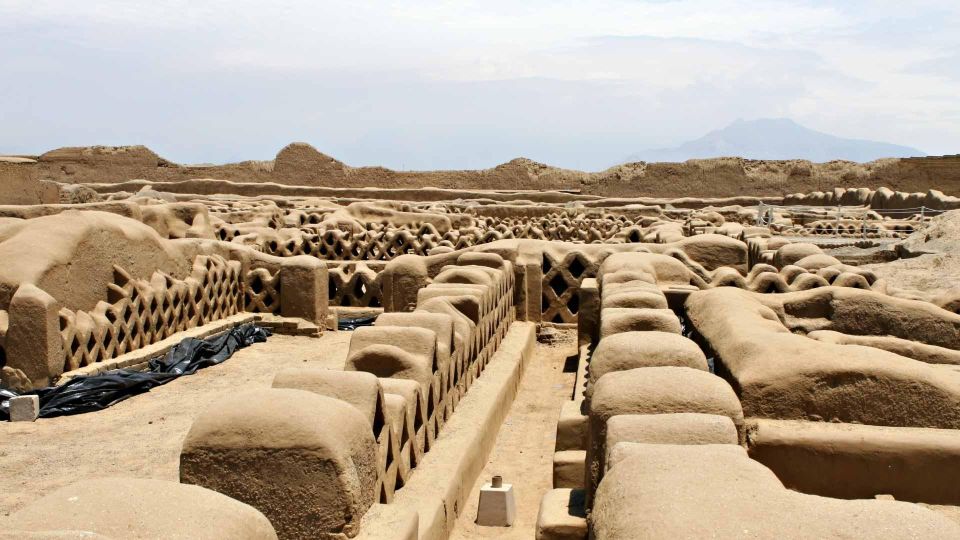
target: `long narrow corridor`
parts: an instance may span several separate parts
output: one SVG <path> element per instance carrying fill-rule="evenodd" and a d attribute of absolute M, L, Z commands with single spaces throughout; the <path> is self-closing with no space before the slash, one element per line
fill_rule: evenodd
<path fill-rule="evenodd" d="M 552 467 L 558 416 L 562 403 L 570 398 L 575 380 L 575 370 L 565 369 L 568 358 L 577 354 L 576 329 L 564 329 L 557 332 L 552 343 L 537 343 L 535 356 L 528 365 L 515 400 L 505 421 L 501 427 L 494 448 L 482 474 L 473 487 L 467 504 L 458 519 L 450 538 L 454 540 L 469 540 L 481 538 L 530 539 L 534 537 L 539 506 L 543 494 L 552 488 Z M 508 528 L 484 527 L 475 524 L 480 488 L 494 475 L 501 475 L 505 484 L 513 484 L 517 514 L 513 526 Z"/>

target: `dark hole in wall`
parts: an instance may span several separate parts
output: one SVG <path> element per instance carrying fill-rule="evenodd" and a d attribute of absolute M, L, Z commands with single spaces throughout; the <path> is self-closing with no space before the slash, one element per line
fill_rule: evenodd
<path fill-rule="evenodd" d="M 567 282 L 560 273 L 557 273 L 549 282 L 548 284 L 557 296 L 560 296 L 568 287 Z"/>
<path fill-rule="evenodd" d="M 579 362 L 580 355 L 579 352 L 567 357 L 564 362 L 563 371 L 565 373 L 574 373 L 577 371 Z"/>
<path fill-rule="evenodd" d="M 575 277 L 579 278 L 583 273 L 586 269 L 586 266 L 578 255 L 570 264 L 569 268 L 570 274 Z"/>
<path fill-rule="evenodd" d="M 328 300 L 335 300 L 337 292 L 337 288 L 335 283 L 333 279 L 328 279 Z"/>

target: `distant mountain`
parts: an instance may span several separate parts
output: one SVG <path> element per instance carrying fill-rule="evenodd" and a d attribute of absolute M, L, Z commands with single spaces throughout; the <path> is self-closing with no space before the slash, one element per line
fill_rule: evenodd
<path fill-rule="evenodd" d="M 650 149 L 630 155 L 626 160 L 652 162 L 661 161 L 676 162 L 693 158 L 734 157 L 775 160 L 790 159 L 804 159 L 815 162 L 825 162 L 833 160 L 845 160 L 863 162 L 889 157 L 926 156 L 924 152 L 914 148 L 876 141 L 842 138 L 809 129 L 789 119 L 776 119 L 738 120 L 723 129 L 713 131 L 698 139 L 684 143 L 674 148 Z"/>

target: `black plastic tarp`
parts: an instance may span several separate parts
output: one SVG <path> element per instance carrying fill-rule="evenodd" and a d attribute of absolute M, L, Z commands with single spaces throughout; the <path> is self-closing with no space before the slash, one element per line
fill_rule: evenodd
<path fill-rule="evenodd" d="M 130 397 L 166 383 L 183 375 L 193 374 L 199 369 L 224 362 L 236 351 L 252 344 L 265 341 L 270 334 L 269 330 L 252 323 L 239 326 L 219 335 L 205 339 L 187 338 L 170 349 L 165 356 L 149 360 L 149 371 L 126 369 L 113 370 L 98 375 L 77 377 L 62 385 L 35 390 L 25 393 L 38 395 L 40 400 L 40 417 L 53 417 L 101 410 Z M 0 419 L 7 419 L 9 415 L 8 398 L 19 395 L 9 390 L 0 390 Z"/>
<path fill-rule="evenodd" d="M 340 318 L 338 321 L 338 330 L 347 331 L 354 330 L 359 327 L 372 325 L 379 314 L 373 314 L 373 315 L 350 318 Z"/>

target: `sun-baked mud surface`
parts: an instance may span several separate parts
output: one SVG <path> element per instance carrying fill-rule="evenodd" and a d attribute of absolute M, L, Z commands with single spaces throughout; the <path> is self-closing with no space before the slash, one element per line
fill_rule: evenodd
<path fill-rule="evenodd" d="M 910 259 L 905 259 L 878 264 L 863 265 L 863 268 L 874 271 L 878 276 L 901 288 L 925 291 L 932 293 L 942 293 L 954 288 L 960 286 L 960 252 L 955 253 L 929 254 Z"/>
<path fill-rule="evenodd" d="M 902 242 L 901 249 L 905 254 L 916 256 L 883 263 L 863 265 L 863 267 L 876 273 L 878 277 L 885 279 L 900 288 L 924 291 L 934 294 L 943 293 L 960 286 L 960 212 L 948 212 L 934 218 L 928 227 L 912 234 Z"/>
<path fill-rule="evenodd" d="M 556 426 L 561 405 L 571 397 L 575 373 L 563 370 L 567 359 L 577 353 L 575 330 L 564 330 L 554 344 L 538 343 L 535 355 L 528 365 L 515 400 L 505 421 L 500 428 L 494 449 L 483 471 L 473 487 L 466 506 L 459 517 L 450 538 L 456 540 L 487 538 L 524 539 L 534 538 L 537 516 L 541 498 L 552 486 L 552 465 L 556 436 Z M 501 475 L 506 483 L 513 484 L 517 512 L 514 524 L 511 528 L 481 527 L 475 523 L 480 489 L 494 475 Z"/>
<path fill-rule="evenodd" d="M 320 339 L 279 335 L 240 351 L 223 364 L 211 367 L 120 403 L 106 410 L 87 414 L 39 420 L 33 423 L 0 423 L 0 460 L 3 472 L 3 488 L 0 494 L 0 516 L 8 515 L 25 504 L 55 489 L 85 478 L 121 477 L 148 478 L 178 481 L 179 457 L 182 441 L 197 415 L 214 400 L 236 391 L 270 387 L 275 373 L 284 367 L 307 366 L 335 369 L 342 368 L 351 336 L 350 332 L 326 332 Z"/>

